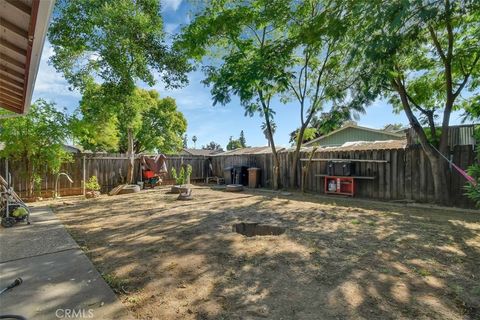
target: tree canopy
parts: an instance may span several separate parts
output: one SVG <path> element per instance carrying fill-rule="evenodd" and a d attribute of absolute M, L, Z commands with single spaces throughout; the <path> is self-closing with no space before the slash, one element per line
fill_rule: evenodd
<path fill-rule="evenodd" d="M 362 69 L 363 81 L 372 93 L 388 98 L 396 110 L 404 111 L 431 163 L 433 172 L 436 201 L 441 202 L 448 201 L 448 197 L 443 191 L 447 183 L 447 163 L 438 154 L 434 146 L 444 155 L 448 155 L 448 128 L 452 111 L 461 109 L 468 110 L 478 99 L 478 95 L 465 92 L 478 92 L 480 71 L 480 3 L 476 1 L 395 1 L 387 2 L 379 0 L 367 1 L 352 1 L 344 2 L 348 6 L 349 14 L 348 19 L 353 19 L 355 27 L 350 32 L 355 35 L 357 44 L 351 51 L 351 57 Z M 428 126 L 431 136 L 427 135 L 424 125 Z"/>
<path fill-rule="evenodd" d="M 194 19 L 182 32 L 181 36 L 175 45 L 192 58 L 203 62 L 205 75 L 204 83 L 210 86 L 214 104 L 228 104 L 234 95 L 240 99 L 240 104 L 245 108 L 245 114 L 251 116 L 258 114 L 264 119 L 274 160 L 274 173 L 273 186 L 278 189 L 280 183 L 279 168 L 280 164 L 273 138 L 271 123 L 275 113 L 272 107 L 272 101 L 287 89 L 289 75 L 284 72 L 284 66 L 290 63 L 290 54 L 293 48 L 287 43 L 281 41 L 286 31 L 290 8 L 290 2 L 283 0 L 254 0 L 243 2 L 233 1 L 213 0 L 201 9 Z"/>
<path fill-rule="evenodd" d="M 72 156 L 64 149 L 64 144 L 70 134 L 68 120 L 64 113 L 57 110 L 55 104 L 42 100 L 37 100 L 31 107 L 28 114 L 24 116 L 0 120 L 0 139 L 4 144 L 4 148 L 0 151 L 0 155 L 12 161 L 23 164 L 25 169 L 22 173 L 26 177 L 29 182 L 29 196 L 33 195 L 34 184 L 40 182 L 42 177 L 47 173 L 57 173 L 60 169 L 61 164 L 70 160 Z"/>
<path fill-rule="evenodd" d="M 59 0 L 56 4 L 49 32 L 49 40 L 53 47 L 55 54 L 51 57 L 51 61 L 56 69 L 62 73 L 72 87 L 82 90 L 93 80 L 114 85 L 112 89 L 116 88 L 116 95 L 134 89 L 137 80 L 143 81 L 150 85 L 155 83 L 154 71 L 158 72 L 166 85 L 174 86 L 187 82 L 186 74 L 189 70 L 189 66 L 183 58 L 174 51 L 169 49 L 164 39 L 160 0 L 78 0 L 74 1 L 64 0 Z"/>
<path fill-rule="evenodd" d="M 80 103 L 79 111 L 73 122 L 75 137 L 85 149 L 96 151 L 114 151 L 125 152 L 127 148 L 127 126 L 132 127 L 134 149 L 136 153 L 156 151 L 166 153 L 173 153 L 182 147 L 183 135 L 186 130 L 186 121 L 182 113 L 177 110 L 175 100 L 169 97 L 161 99 L 155 90 L 135 89 L 131 96 L 127 97 L 126 102 L 112 101 L 108 94 L 103 94 L 104 87 L 92 84 L 85 93 Z"/>
<path fill-rule="evenodd" d="M 168 87 L 180 86 L 187 82 L 186 74 L 190 69 L 189 65 L 183 57 L 166 45 L 161 12 L 160 0 L 80 0 L 76 1 L 60 0 L 56 4 L 50 29 L 49 38 L 55 52 L 50 60 L 56 69 L 61 72 L 73 88 L 85 93 L 94 82 L 99 82 L 103 87 L 103 95 L 116 102 L 114 106 L 122 107 L 114 112 L 118 121 L 121 117 L 121 128 L 126 130 L 129 161 L 127 181 L 131 183 L 133 178 L 134 154 L 133 132 L 138 122 L 138 111 L 129 108 L 128 100 L 136 96 L 134 93 L 137 82 L 142 81 L 151 86 L 156 83 L 155 73 L 159 74 L 164 84 Z M 108 117 L 108 113 L 101 118 Z"/>
<path fill-rule="evenodd" d="M 223 151 L 223 148 L 222 150 L 221 145 L 213 141 L 210 142 L 210 143 L 204 146 L 202 146 L 202 149 L 206 150 Z"/>

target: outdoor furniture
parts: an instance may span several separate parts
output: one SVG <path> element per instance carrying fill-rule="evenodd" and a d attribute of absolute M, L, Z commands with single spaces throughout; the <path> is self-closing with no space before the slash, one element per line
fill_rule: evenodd
<path fill-rule="evenodd" d="M 205 181 L 206 184 L 209 184 L 210 182 L 214 182 L 218 185 L 223 184 L 225 183 L 225 179 L 220 177 L 207 177 Z"/>

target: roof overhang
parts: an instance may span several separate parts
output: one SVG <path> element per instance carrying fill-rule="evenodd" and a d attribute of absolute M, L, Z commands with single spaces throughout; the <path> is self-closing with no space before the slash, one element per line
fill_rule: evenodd
<path fill-rule="evenodd" d="M 18 114 L 25 114 L 28 110 L 30 106 L 36 78 L 50 18 L 54 6 L 55 0 L 0 0 L 0 107 Z"/>

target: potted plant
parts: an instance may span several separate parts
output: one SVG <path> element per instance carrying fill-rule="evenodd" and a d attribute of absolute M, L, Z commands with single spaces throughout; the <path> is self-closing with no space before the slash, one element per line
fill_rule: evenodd
<path fill-rule="evenodd" d="M 85 188 L 88 190 L 85 195 L 87 199 L 88 198 L 95 198 L 99 196 L 100 196 L 100 190 L 101 188 L 99 184 L 96 176 L 92 176 L 85 184 Z"/>
<path fill-rule="evenodd" d="M 173 193 L 177 193 L 186 192 L 187 187 L 186 189 L 185 185 L 190 182 L 190 176 L 192 172 L 192 168 L 191 164 L 186 166 L 182 166 L 178 174 L 175 168 L 172 168 L 171 173 L 172 178 L 175 180 L 175 185 L 171 187 L 171 192 Z"/>

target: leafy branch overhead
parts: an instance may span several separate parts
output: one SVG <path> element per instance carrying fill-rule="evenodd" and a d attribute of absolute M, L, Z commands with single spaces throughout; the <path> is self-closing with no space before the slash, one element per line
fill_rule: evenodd
<path fill-rule="evenodd" d="M 185 59 L 166 45 L 161 12 L 160 1 L 142 0 L 133 1 L 129 0 L 59 0 L 56 4 L 49 33 L 49 40 L 53 47 L 55 53 L 50 60 L 56 69 L 61 72 L 73 88 L 84 90 L 89 83 L 96 81 L 114 85 L 117 94 L 134 89 L 137 80 L 141 80 L 151 86 L 156 83 L 154 72 L 158 72 L 167 86 L 175 87 L 187 83 L 186 73 L 191 69 Z"/>
<path fill-rule="evenodd" d="M 91 84 L 85 92 L 81 101 L 78 113 L 74 119 L 74 135 L 85 149 L 95 151 L 114 151 L 127 152 L 127 127 L 132 128 L 134 149 L 136 153 L 147 152 L 153 152 L 174 153 L 182 147 L 182 137 L 186 129 L 186 121 L 182 113 L 178 111 L 174 100 L 168 97 L 161 99 L 156 91 L 152 90 L 148 91 L 137 87 L 128 98 L 126 102 L 112 101 L 109 95 L 103 92 L 104 86 Z"/>

